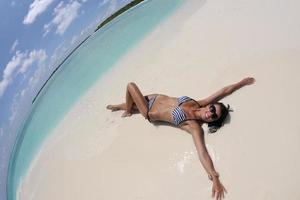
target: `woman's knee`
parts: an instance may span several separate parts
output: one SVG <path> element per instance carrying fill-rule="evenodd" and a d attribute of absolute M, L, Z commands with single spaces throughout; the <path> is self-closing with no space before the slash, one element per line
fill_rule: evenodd
<path fill-rule="evenodd" d="M 133 82 L 129 82 L 127 85 L 127 89 L 130 90 L 137 90 L 138 89 L 137 85 Z"/>
<path fill-rule="evenodd" d="M 132 82 L 129 82 L 127 85 L 127 87 L 136 86 L 136 83 Z"/>

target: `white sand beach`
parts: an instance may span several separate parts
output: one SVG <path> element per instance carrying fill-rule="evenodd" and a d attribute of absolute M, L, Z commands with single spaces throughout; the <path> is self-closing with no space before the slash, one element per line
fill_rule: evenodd
<path fill-rule="evenodd" d="M 204 98 L 221 88 L 249 76 L 255 77 L 256 84 L 245 87 L 222 100 L 232 106 L 231 120 L 215 134 L 205 134 L 206 144 L 222 182 L 228 191 L 225 200 L 283 200 L 299 200 L 300 164 L 299 158 L 300 144 L 299 101 L 300 75 L 300 2 L 291 0 L 215 1 L 189 0 L 170 17 L 162 23 L 129 52 L 90 89 L 70 111 L 46 141 L 31 167 L 19 190 L 18 200 L 34 199 L 41 200 L 86 200 L 154 200 L 211 199 L 211 184 L 198 158 L 192 137 L 183 131 L 169 126 L 155 126 L 138 114 L 128 118 L 121 118 L 122 112 L 111 112 L 105 109 L 107 104 L 124 102 L 126 84 L 131 81 L 136 82 L 144 94 L 161 93 L 176 96 L 186 95 L 198 99 Z"/>

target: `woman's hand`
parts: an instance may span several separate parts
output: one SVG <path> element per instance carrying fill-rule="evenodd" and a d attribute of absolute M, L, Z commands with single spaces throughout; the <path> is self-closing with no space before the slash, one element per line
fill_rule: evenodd
<path fill-rule="evenodd" d="M 212 192 L 212 196 L 214 199 L 214 196 L 216 200 L 222 200 L 220 199 L 225 198 L 225 193 L 227 193 L 226 189 L 225 188 L 219 180 L 218 178 L 217 178 L 213 180 Z"/>
<path fill-rule="evenodd" d="M 239 82 L 244 86 L 247 85 L 250 85 L 254 83 L 255 81 L 256 80 L 252 77 L 248 77 L 246 78 L 245 78 Z"/>

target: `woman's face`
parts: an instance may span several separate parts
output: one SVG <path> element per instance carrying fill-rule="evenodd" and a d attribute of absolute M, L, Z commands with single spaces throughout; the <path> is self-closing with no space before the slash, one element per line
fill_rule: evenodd
<path fill-rule="evenodd" d="M 202 119 L 206 122 L 211 122 L 215 121 L 219 119 L 221 115 L 221 106 L 217 104 L 210 104 L 205 107 L 204 107 L 203 111 L 201 115 Z"/>

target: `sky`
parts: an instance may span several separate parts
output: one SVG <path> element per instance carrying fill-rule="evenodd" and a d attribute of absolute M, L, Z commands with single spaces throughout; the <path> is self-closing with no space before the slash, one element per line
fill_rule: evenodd
<path fill-rule="evenodd" d="M 94 31 L 98 24 L 117 10 L 130 2 L 132 0 L 68 0 L 64 1 L 60 0 L 1 0 L 0 3 L 0 104 L 0 157 L 0 173 L 4 167 L 3 160 L 7 159 L 7 141 L 13 141 L 16 135 L 17 130 L 30 109 L 32 101 L 36 94 L 52 72 L 71 50 L 75 48 L 82 40 Z M 6 158 L 2 157 L 6 154 Z"/>

